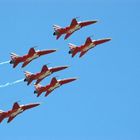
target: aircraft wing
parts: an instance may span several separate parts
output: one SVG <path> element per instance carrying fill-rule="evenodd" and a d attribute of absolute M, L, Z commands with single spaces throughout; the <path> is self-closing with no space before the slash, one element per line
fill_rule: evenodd
<path fill-rule="evenodd" d="M 41 92 L 37 94 L 37 98 L 38 97 L 43 93 Z"/>
<path fill-rule="evenodd" d="M 79 57 L 81 57 L 88 51 L 83 51 L 85 52 L 81 52 Z"/>
<path fill-rule="evenodd" d="M 32 60 L 28 61 L 25 61 L 22 66 L 22 68 L 29 64 Z"/>
<path fill-rule="evenodd" d="M 35 54 L 36 52 L 34 48 L 30 48 L 30 51 L 29 49 L 28 55 L 32 55 L 31 56 Z"/>
<path fill-rule="evenodd" d="M 45 95 L 45 97 L 49 95 L 51 93 L 47 91 Z"/>
<path fill-rule="evenodd" d="M 63 34 L 58 34 L 56 38 L 58 40 L 61 36 Z"/>
<path fill-rule="evenodd" d="M 92 41 L 90 37 L 88 37 L 85 43 L 85 45 L 88 44 L 92 43 Z"/>
<path fill-rule="evenodd" d="M 38 84 L 42 81 L 45 77 L 44 78 L 38 79 L 35 84 L 37 85 Z"/>
<path fill-rule="evenodd" d="M 14 62 L 13 67 L 14 68 L 20 63 Z"/>
<path fill-rule="evenodd" d="M 30 79 L 27 83 L 27 85 L 31 84 L 32 81 L 34 81 Z"/>
<path fill-rule="evenodd" d="M 70 32 L 72 33 L 68 33 L 66 34 L 64 39 L 66 39 L 70 36 L 72 36 L 70 35 L 74 32 Z"/>
<path fill-rule="evenodd" d="M 12 121 L 16 116 L 10 117 L 12 116 L 10 116 L 7 122 L 8 123 Z"/>
<path fill-rule="evenodd" d="M 47 96 L 52 92 L 47 90 L 45 96 L 45 97 Z M 48 88 L 49 88 L 49 87 L 48 86 Z"/>
<path fill-rule="evenodd" d="M 75 18 L 73 19 L 72 20 L 70 26 L 71 27 L 76 26 L 78 24 L 76 18 Z"/>
<path fill-rule="evenodd" d="M 13 110 L 20 108 L 19 104 L 16 102 L 15 102 L 12 109 Z"/>
<path fill-rule="evenodd" d="M 41 73 L 45 71 L 48 71 L 48 69 L 47 65 L 44 65 L 42 68 Z"/>
<path fill-rule="evenodd" d="M 53 77 L 50 84 L 52 86 L 56 84 L 57 83 L 57 79 L 54 77 Z"/>

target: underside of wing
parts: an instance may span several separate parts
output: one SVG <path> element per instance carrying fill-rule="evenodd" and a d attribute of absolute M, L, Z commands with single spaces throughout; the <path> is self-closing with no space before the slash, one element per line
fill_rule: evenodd
<path fill-rule="evenodd" d="M 32 60 L 28 61 L 25 61 L 22 66 L 22 68 L 29 64 L 31 61 Z"/>
<path fill-rule="evenodd" d="M 47 65 L 44 65 L 42 68 L 41 72 L 43 72 L 48 71 L 48 69 Z"/>
<path fill-rule="evenodd" d="M 12 116 L 14 117 L 10 116 L 7 122 L 8 123 L 12 121 L 16 116 Z"/>
<path fill-rule="evenodd" d="M 89 36 L 86 40 L 85 45 L 92 43 L 92 41 L 90 37 Z"/>
<path fill-rule="evenodd" d="M 34 48 L 30 48 L 29 53 L 28 51 L 28 55 L 34 55 L 36 52 Z"/>
<path fill-rule="evenodd" d="M 82 57 L 84 55 L 86 55 L 84 54 L 88 52 L 86 51 L 82 51 L 84 52 L 81 52 L 79 57 Z"/>
<path fill-rule="evenodd" d="M 44 78 L 40 78 L 42 79 L 38 79 L 35 84 L 36 84 L 36 85 L 40 83 Z"/>
<path fill-rule="evenodd" d="M 19 104 L 16 102 L 15 102 L 12 109 L 13 110 L 20 108 Z"/>
<path fill-rule="evenodd" d="M 57 83 L 57 79 L 54 77 L 53 77 L 50 84 L 52 86 L 56 84 Z"/>
<path fill-rule="evenodd" d="M 71 27 L 76 26 L 78 24 L 76 18 L 75 18 L 73 19 L 72 20 L 70 26 Z"/>
<path fill-rule="evenodd" d="M 69 33 L 66 34 L 64 39 L 66 39 L 71 36 L 71 35 L 73 32 Z"/>

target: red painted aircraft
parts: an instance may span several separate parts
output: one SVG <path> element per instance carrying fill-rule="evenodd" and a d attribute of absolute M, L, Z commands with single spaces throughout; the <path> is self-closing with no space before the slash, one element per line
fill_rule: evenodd
<path fill-rule="evenodd" d="M 86 40 L 85 44 L 81 45 L 82 46 L 77 46 L 73 44 L 69 43 L 69 47 L 70 49 L 69 54 L 72 54 L 72 58 L 73 57 L 78 53 L 80 52 L 80 56 L 78 57 L 82 57 L 86 52 L 87 54 L 87 50 L 88 51 L 92 48 L 93 48 L 98 45 L 106 42 L 111 40 L 111 38 L 107 38 L 98 40 L 92 40 L 89 36 Z"/>
<path fill-rule="evenodd" d="M 50 67 L 52 68 L 48 68 L 45 64 L 42 68 L 41 72 L 34 74 L 31 73 L 27 71 L 25 71 L 25 77 L 27 77 L 23 80 L 27 82 L 27 86 L 28 85 L 34 80 L 37 80 L 35 84 L 37 84 L 41 82 L 44 78 L 54 73 L 55 72 L 66 69 L 67 68 L 69 67 L 67 66 L 53 67 L 54 68 Z"/>
<path fill-rule="evenodd" d="M 63 85 L 64 84 L 66 84 L 75 80 L 76 80 L 76 78 L 72 78 L 66 79 L 58 80 L 54 77 L 53 77 L 50 83 L 51 84 L 45 85 L 47 86 L 42 86 L 39 84 L 35 85 L 35 89 L 34 94 L 37 94 L 37 98 L 38 97 L 43 93 L 41 92 L 46 92 L 45 96 L 49 95 L 53 90 Z"/>
<path fill-rule="evenodd" d="M 72 34 L 76 31 L 82 28 L 83 27 L 93 24 L 97 22 L 97 20 L 85 21 L 81 22 L 77 22 L 76 18 L 73 18 L 71 22 L 70 26 L 64 27 L 66 28 L 63 28 L 57 25 L 53 25 L 54 31 L 56 31 L 52 34 L 57 37 L 55 38 L 58 39 L 59 39 L 61 35 L 66 34 L 64 39 L 66 39 Z"/>
<path fill-rule="evenodd" d="M 23 56 L 18 56 L 17 54 L 13 53 L 11 53 L 11 59 L 10 64 L 13 64 L 13 68 L 15 68 L 19 63 L 23 62 L 23 63 L 22 67 L 24 67 L 28 64 L 33 60 L 43 55 L 44 55 L 55 52 L 57 50 L 53 49 L 55 50 L 40 50 L 42 51 L 38 50 L 33 49 L 35 48 L 30 48 L 29 52 L 27 52 L 29 53 Z"/>
<path fill-rule="evenodd" d="M 15 117 L 24 111 L 28 109 L 30 109 L 39 105 L 41 104 L 37 103 L 25 105 L 19 105 L 16 101 L 13 106 L 12 110 L 6 111 L 8 112 L 0 111 L 0 124 L 5 118 L 9 118 L 8 119 L 7 123 L 11 122 Z"/>

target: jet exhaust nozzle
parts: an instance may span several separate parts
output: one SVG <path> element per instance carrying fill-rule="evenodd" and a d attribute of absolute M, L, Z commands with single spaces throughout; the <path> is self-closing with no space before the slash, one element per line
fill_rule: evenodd
<path fill-rule="evenodd" d="M 11 59 L 10 64 L 13 64 L 13 61 Z"/>
<path fill-rule="evenodd" d="M 25 78 L 24 81 L 25 82 L 28 80 Z"/>
<path fill-rule="evenodd" d="M 37 94 L 37 91 L 35 89 L 34 94 Z"/>

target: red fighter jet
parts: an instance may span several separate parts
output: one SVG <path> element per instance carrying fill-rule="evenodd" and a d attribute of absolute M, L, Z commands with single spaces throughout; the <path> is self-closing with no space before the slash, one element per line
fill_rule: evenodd
<path fill-rule="evenodd" d="M 72 54 L 72 58 L 73 57 L 78 53 L 80 52 L 80 56 L 78 57 L 81 57 L 88 51 L 92 48 L 93 48 L 98 45 L 106 42 L 111 40 L 111 38 L 107 38 L 98 40 L 92 40 L 89 36 L 86 40 L 85 44 L 80 46 L 77 46 L 73 44 L 69 43 L 69 47 L 70 49 L 69 54 Z"/>
<path fill-rule="evenodd" d="M 29 52 L 27 52 L 29 53 L 23 56 L 18 56 L 17 54 L 13 53 L 11 53 L 11 59 L 10 64 L 13 64 L 13 68 L 15 68 L 19 63 L 23 62 L 22 68 L 26 66 L 28 64 L 33 60 L 43 55 L 44 55 L 55 52 L 57 50 L 53 49 L 55 50 L 40 50 L 42 51 L 38 50 L 33 49 L 35 48 L 30 48 Z"/>
<path fill-rule="evenodd" d="M 12 110 L 6 111 L 8 112 L 0 111 L 0 124 L 5 118 L 9 118 L 8 119 L 7 123 L 11 122 L 17 115 L 28 109 L 30 109 L 39 105 L 41 104 L 37 103 L 25 105 L 19 105 L 16 101 L 13 106 Z"/>
<path fill-rule="evenodd" d="M 97 20 L 85 21 L 81 22 L 77 22 L 76 18 L 72 19 L 70 26 L 63 28 L 57 25 L 53 25 L 54 31 L 56 31 L 52 34 L 57 37 L 55 38 L 58 39 L 59 39 L 61 35 L 66 34 L 64 39 L 66 39 L 72 34 L 76 31 L 82 28 L 83 27 L 93 24 L 97 22 Z"/>
<path fill-rule="evenodd" d="M 54 67 L 52 68 L 53 67 L 49 68 L 46 66 L 48 65 L 44 65 L 42 68 L 41 72 L 34 74 L 31 73 L 27 71 L 25 71 L 25 77 L 27 77 L 23 80 L 28 83 L 26 84 L 29 85 L 33 80 L 37 80 L 35 84 L 37 84 L 41 82 L 44 78 L 54 73 L 55 72 L 66 69 L 67 68 L 69 67 L 67 66 Z"/>
<path fill-rule="evenodd" d="M 35 85 L 35 89 L 34 94 L 37 94 L 37 98 L 38 97 L 43 93 L 41 92 L 46 92 L 45 96 L 49 95 L 53 90 L 59 87 L 64 84 L 66 84 L 75 80 L 76 80 L 76 78 L 72 78 L 66 79 L 58 80 L 54 77 L 53 77 L 50 83 L 51 84 L 45 85 L 47 86 L 42 86 L 39 84 Z"/>

